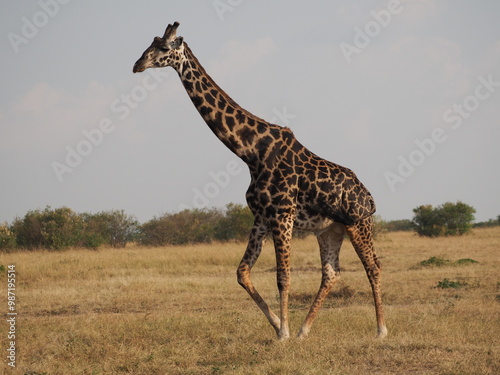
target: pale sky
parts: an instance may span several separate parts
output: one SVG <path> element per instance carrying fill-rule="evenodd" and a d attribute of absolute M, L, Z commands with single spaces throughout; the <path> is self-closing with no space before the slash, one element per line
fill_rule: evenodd
<path fill-rule="evenodd" d="M 500 2 L 495 0 L 325 1 L 206 0 L 130 1 L 41 0 L 17 2 L 4 0 L 0 6 L 1 99 L 0 104 L 0 164 L 1 180 L 0 221 L 12 222 L 16 216 L 22 217 L 29 210 L 66 206 L 80 213 L 123 209 L 143 223 L 158 215 L 190 207 L 222 207 L 230 202 L 243 203 L 249 180 L 248 168 L 212 134 L 190 101 L 176 73 L 171 68 L 132 74 L 132 66 L 156 35 L 161 36 L 169 22 L 180 21 L 177 34 L 182 36 L 212 78 L 241 106 L 266 120 L 290 127 L 300 142 L 319 156 L 352 169 L 372 193 L 378 206 L 377 213 L 387 220 L 413 217 L 412 209 L 420 205 L 462 201 L 475 207 L 478 222 L 500 216 Z"/>

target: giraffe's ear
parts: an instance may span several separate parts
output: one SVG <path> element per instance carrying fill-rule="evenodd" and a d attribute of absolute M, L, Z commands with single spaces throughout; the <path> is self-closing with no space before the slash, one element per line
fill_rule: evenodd
<path fill-rule="evenodd" d="M 182 45 L 183 41 L 183 37 L 181 36 L 178 37 L 170 43 L 170 48 L 175 49 L 177 49 Z"/>

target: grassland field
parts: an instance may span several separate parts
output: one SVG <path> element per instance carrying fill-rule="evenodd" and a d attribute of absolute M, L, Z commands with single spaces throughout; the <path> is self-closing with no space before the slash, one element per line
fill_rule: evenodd
<path fill-rule="evenodd" d="M 235 243 L 153 248 L 130 247 L 118 249 L 18 252 L 0 254 L 0 309 L 4 318 L 0 325 L 1 373 L 30 375 L 115 374 L 432 374 L 500 374 L 500 228 L 477 229 L 465 236 L 429 239 L 406 232 L 387 233 L 376 240 L 376 247 L 383 266 L 383 293 L 389 337 L 377 341 L 374 309 L 369 284 L 361 264 L 347 239 L 341 251 L 342 279 L 337 283 L 321 311 L 307 339 L 279 342 L 264 316 L 236 281 L 235 272 L 246 244 Z M 318 246 L 313 235 L 305 239 L 294 240 L 292 251 L 292 281 L 290 297 L 291 332 L 296 334 L 318 289 L 321 276 Z M 278 307 L 274 252 L 269 242 L 252 272 L 254 284 L 275 311 Z M 7 270 L 9 265 L 16 265 L 16 368 L 7 365 L 8 331 Z M 423 263 L 433 257 L 450 261 Z"/>

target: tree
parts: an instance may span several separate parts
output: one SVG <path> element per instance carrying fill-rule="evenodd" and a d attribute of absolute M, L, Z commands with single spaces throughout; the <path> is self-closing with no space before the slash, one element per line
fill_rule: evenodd
<path fill-rule="evenodd" d="M 7 223 L 0 223 L 0 251 L 5 251 L 7 252 L 13 249 L 17 246 L 15 234 L 11 231 Z"/>
<path fill-rule="evenodd" d="M 30 211 L 25 215 L 23 219 L 17 218 L 12 225 L 12 230 L 15 234 L 17 243 L 19 247 L 30 249 L 38 249 L 42 248 L 54 250 L 58 250 L 79 245 L 83 234 L 83 222 L 80 216 L 69 208 L 64 207 L 52 209 L 48 206 L 42 211 L 40 210 Z"/>
<path fill-rule="evenodd" d="M 456 203 L 447 202 L 440 206 L 440 215 L 445 228 L 445 235 L 461 235 L 466 233 L 472 229 L 472 223 L 474 219 L 474 214 L 476 211 L 473 207 L 459 201 Z"/>
<path fill-rule="evenodd" d="M 419 235 L 431 237 L 446 235 L 461 235 L 467 233 L 472 227 L 472 222 L 474 219 L 475 208 L 459 201 L 455 203 L 448 202 L 435 208 L 430 205 L 423 205 L 416 208 L 413 211 L 415 215 L 412 221 L 416 231 Z"/>
<path fill-rule="evenodd" d="M 66 207 L 54 209 L 47 207 L 43 211 L 39 210 L 30 211 L 22 218 L 16 218 L 10 229 L 15 236 L 18 247 L 32 250 L 39 249 L 59 250 L 71 247 L 83 246 L 89 248 L 96 248 L 103 244 L 107 244 L 116 247 L 125 247 L 126 243 L 132 240 L 137 232 L 138 224 L 136 220 L 122 210 L 116 210 L 91 214 L 87 213 L 79 214 Z"/>
<path fill-rule="evenodd" d="M 131 215 L 127 215 L 124 210 L 112 210 L 110 211 L 102 212 L 98 214 L 101 224 L 102 231 L 101 232 L 105 237 L 106 241 L 110 246 L 117 247 L 125 247 L 127 242 L 129 242 L 133 240 L 137 232 L 138 224 L 137 220 Z"/>
<path fill-rule="evenodd" d="M 374 238 L 378 238 L 382 235 L 388 232 L 388 224 L 385 220 L 384 221 L 380 215 L 373 215 L 373 232 Z"/>
<path fill-rule="evenodd" d="M 476 227 L 491 227 L 500 226 L 500 215 L 495 219 L 489 219 L 488 221 L 475 223 L 473 226 Z"/>
<path fill-rule="evenodd" d="M 85 247 L 95 248 L 103 244 L 106 244 L 115 247 L 125 247 L 127 243 L 134 240 L 138 231 L 139 224 L 135 218 L 131 215 L 127 215 L 124 210 L 112 210 L 100 212 L 96 214 L 85 213 L 81 215 L 85 223 L 85 231 L 83 243 Z"/>
<path fill-rule="evenodd" d="M 240 204 L 229 203 L 226 206 L 224 217 L 219 220 L 215 227 L 215 239 L 222 241 L 234 240 L 239 241 L 247 240 L 254 221 L 254 216 L 249 208 Z"/>
<path fill-rule="evenodd" d="M 44 244 L 47 249 L 58 250 L 79 245 L 83 231 L 83 223 L 80 216 L 68 207 L 63 207 L 52 210 L 48 207 L 42 212 L 42 217 Z"/>
<path fill-rule="evenodd" d="M 214 229 L 218 221 L 224 216 L 220 210 L 214 209 L 196 209 L 186 210 L 176 213 L 167 213 L 158 218 L 155 218 L 143 224 L 140 228 L 139 242 L 144 245 L 149 246 L 179 245 L 191 243 L 207 243 L 212 242 L 215 238 Z"/>
<path fill-rule="evenodd" d="M 423 205 L 418 207 L 413 210 L 414 214 L 413 222 L 415 229 L 418 234 L 422 236 L 435 237 L 443 234 L 442 231 L 443 224 L 436 210 L 430 205 Z"/>
<path fill-rule="evenodd" d="M 414 225 L 412 221 L 408 219 L 401 219 L 397 220 L 392 220 L 387 223 L 387 227 L 388 231 L 392 232 L 393 231 L 413 231 L 414 229 Z"/>

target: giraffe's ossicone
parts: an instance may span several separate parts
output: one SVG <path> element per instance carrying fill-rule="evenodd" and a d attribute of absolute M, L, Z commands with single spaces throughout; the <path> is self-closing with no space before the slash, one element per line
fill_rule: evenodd
<path fill-rule="evenodd" d="M 247 203 L 254 216 L 254 223 L 246 250 L 237 270 L 237 279 L 264 313 L 280 339 L 289 338 L 288 315 L 288 300 L 290 281 L 290 249 L 293 228 L 311 231 L 316 235 L 319 243 L 322 268 L 322 277 L 319 290 L 308 314 L 299 332 L 299 337 L 307 336 L 316 315 L 328 293 L 340 277 L 339 252 L 346 232 L 349 237 L 366 271 L 373 292 L 379 337 L 385 337 L 387 333 L 382 306 L 380 283 L 381 267 L 373 246 L 373 214 L 376 208 L 370 193 L 351 170 L 318 157 L 302 145 L 288 128 L 269 123 L 244 109 L 229 97 L 210 77 L 181 37 L 175 35 L 179 22 L 167 26 L 163 37 L 156 37 L 134 66 L 133 72 L 141 72 L 148 68 L 174 67 L 191 100 L 211 130 L 225 145 L 248 165 L 251 178 L 251 182 L 246 194 Z M 250 272 L 261 252 L 263 243 L 269 233 L 272 237 L 276 254 L 277 281 L 280 298 L 280 315 L 276 315 L 258 293 L 250 279 Z"/>

